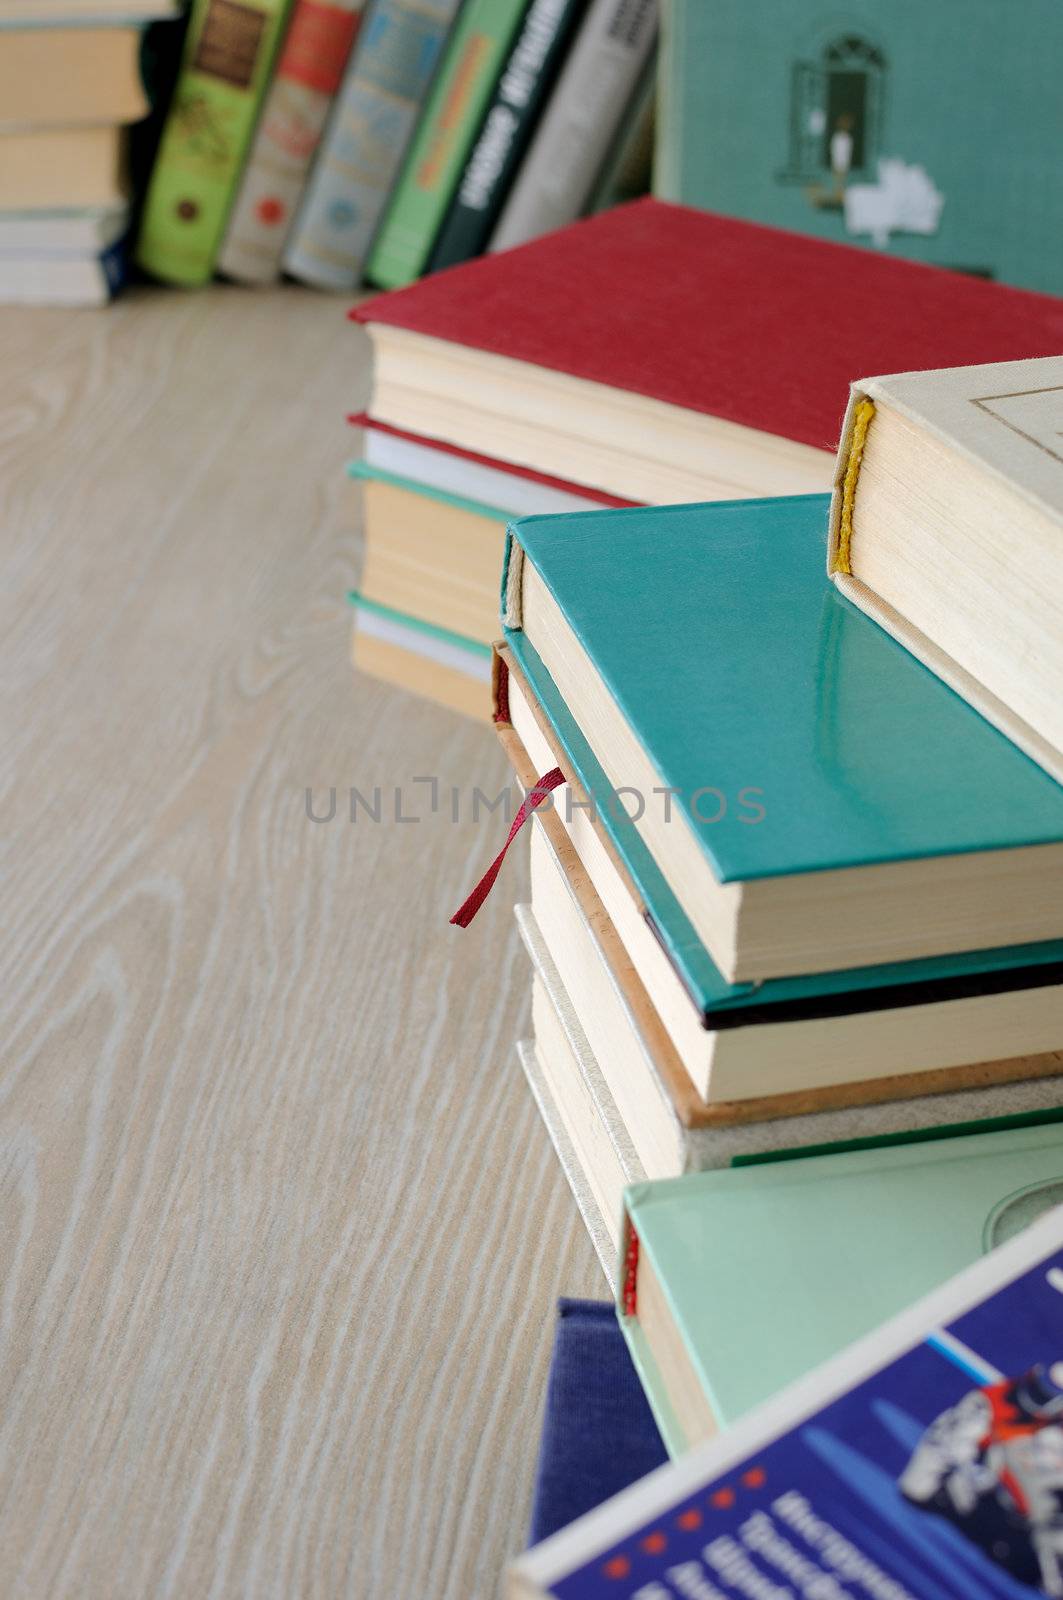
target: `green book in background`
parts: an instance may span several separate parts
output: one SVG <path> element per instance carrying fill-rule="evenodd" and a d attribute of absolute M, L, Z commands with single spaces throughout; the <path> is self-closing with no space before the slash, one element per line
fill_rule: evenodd
<path fill-rule="evenodd" d="M 834 7 L 795 5 L 789 0 L 669 0 L 663 11 L 655 194 L 728 215 L 878 249 L 1040 290 L 1063 292 L 1063 189 L 1058 176 L 1058 154 L 1063 138 L 1063 97 L 1059 93 L 1059 62 L 1063 55 L 1063 8 L 1054 0 L 1025 0 L 1019 8 L 987 0 L 891 0 L 844 0 Z"/>
<path fill-rule="evenodd" d="M 425 268 L 465 166 L 466 160 L 528 0 L 468 0 L 460 13 L 369 260 L 366 275 L 371 282 L 385 288 L 401 287 L 416 280 Z"/>
<path fill-rule="evenodd" d="M 920 1144 L 817 1157 L 766 1166 L 718 1171 L 632 1186 L 625 1193 L 629 1237 L 620 1271 L 619 1310 L 629 1346 L 669 1450 L 674 1455 L 709 1436 L 939 1285 L 1063 1199 L 1063 1129 L 1051 1124 Z"/>
<path fill-rule="evenodd" d="M 198 286 L 211 277 L 291 0 L 195 0 L 173 101 L 165 124 L 143 210 L 136 254 L 138 264 L 156 277 L 181 285 Z"/>

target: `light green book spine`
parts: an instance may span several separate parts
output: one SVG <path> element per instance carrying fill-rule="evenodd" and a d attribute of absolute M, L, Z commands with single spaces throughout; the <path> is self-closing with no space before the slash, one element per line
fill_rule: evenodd
<path fill-rule="evenodd" d="M 656 104 L 653 157 L 652 192 L 659 199 L 675 199 L 680 191 L 680 140 L 677 134 L 678 114 L 675 102 L 683 58 L 684 43 L 682 32 L 685 9 L 674 0 L 661 0 L 657 61 Z"/>
<path fill-rule="evenodd" d="M 178 284 L 197 287 L 210 279 L 292 0 L 196 0 L 177 84 L 146 197 L 136 253 L 137 263 L 154 276 Z"/>
<path fill-rule="evenodd" d="M 508 51 L 528 0 L 466 0 L 432 89 L 426 107 L 370 257 L 366 275 L 371 282 L 385 288 L 400 287 L 417 280 L 426 265 Z"/>

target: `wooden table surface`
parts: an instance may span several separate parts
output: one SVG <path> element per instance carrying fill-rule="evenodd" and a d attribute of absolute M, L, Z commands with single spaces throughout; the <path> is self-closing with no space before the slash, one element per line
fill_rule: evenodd
<path fill-rule="evenodd" d="M 360 540 L 345 524 L 342 469 L 353 443 L 342 417 L 366 396 L 367 347 L 338 302 L 290 288 L 259 294 L 220 287 L 197 295 L 140 290 L 106 313 L 0 311 L 0 497 L 3 537 L 0 948 L 0 1594 L 13 1600 L 308 1596 L 425 1600 L 490 1597 L 525 1530 L 556 1296 L 606 1290 L 520 1074 L 513 1043 L 528 1028 L 528 976 L 510 914 L 523 872 L 516 861 L 468 933 L 446 920 L 498 845 L 500 818 L 468 816 L 471 787 L 497 794 L 507 775 L 490 731 L 351 674 L 344 593 L 357 578 Z M 348 817 L 349 789 L 381 786 L 382 821 Z M 419 823 L 393 821 L 395 786 Z M 440 813 L 430 811 L 427 775 L 440 779 Z"/>

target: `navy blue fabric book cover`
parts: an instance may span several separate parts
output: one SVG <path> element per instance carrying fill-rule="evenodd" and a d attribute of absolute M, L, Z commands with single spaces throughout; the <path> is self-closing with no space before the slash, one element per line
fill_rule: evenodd
<path fill-rule="evenodd" d="M 553 1355 L 549 1375 L 529 1540 L 532 1545 L 579 1517 L 667 1460 L 667 1455 L 629 1355 L 613 1304 L 563 1298 L 559 1303 Z"/>

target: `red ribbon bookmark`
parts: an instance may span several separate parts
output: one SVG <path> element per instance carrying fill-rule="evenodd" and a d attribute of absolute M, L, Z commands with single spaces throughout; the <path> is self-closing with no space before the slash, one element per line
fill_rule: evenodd
<path fill-rule="evenodd" d="M 527 820 L 552 791 L 567 782 L 560 767 L 555 767 L 537 780 L 534 787 L 528 791 L 514 819 L 504 846 L 466 900 L 450 920 L 451 924 L 465 929 L 474 918 L 492 888 L 514 838 Z"/>

